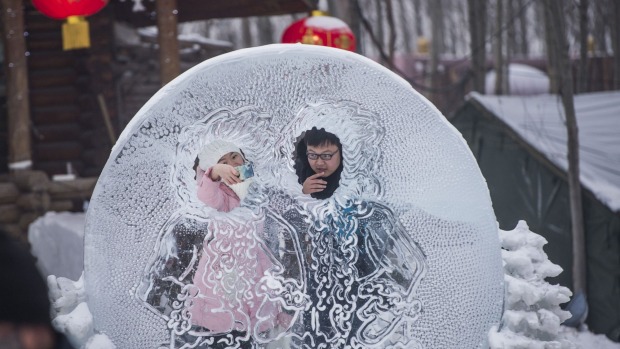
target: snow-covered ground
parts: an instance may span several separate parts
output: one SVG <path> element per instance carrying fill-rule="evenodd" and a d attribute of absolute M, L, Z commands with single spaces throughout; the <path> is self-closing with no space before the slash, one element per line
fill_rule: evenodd
<path fill-rule="evenodd" d="M 52 270 L 59 275 L 73 275 L 76 270 L 83 270 L 82 258 L 67 258 L 67 255 L 76 253 L 80 254 L 84 252 L 73 247 L 82 244 L 84 234 L 85 214 L 81 213 L 56 213 L 50 212 L 40 218 L 31 225 L 29 231 L 29 238 L 34 247 L 33 252 L 44 265 L 40 267 L 48 277 L 48 271 Z M 620 349 L 620 343 L 614 343 L 603 335 L 597 335 L 585 329 L 581 330 L 560 326 L 557 336 L 567 342 L 574 344 L 576 348 L 591 349 Z M 76 331 L 81 335 L 87 333 L 91 334 L 90 338 L 82 338 L 90 343 L 86 348 L 96 348 L 95 343 L 105 342 L 109 340 L 103 336 L 96 334 L 92 335 L 92 330 L 88 331 Z M 75 293 L 73 298 L 79 299 L 80 281 L 74 284 L 60 281 L 60 288 L 71 289 L 69 293 Z M 45 249 L 43 244 L 54 241 L 53 248 Z M 71 321 L 61 321 L 57 318 L 57 323 L 61 322 L 64 327 L 70 325 Z M 506 348 L 530 348 L 527 346 L 513 346 L 509 344 Z M 52 297 L 58 299 L 61 295 L 57 294 Z M 70 260 L 74 265 L 67 265 Z M 54 292 L 60 292 L 57 287 Z M 109 348 L 107 344 L 101 347 Z M 68 248 L 61 248 L 64 244 Z M 62 303 L 62 299 L 55 303 Z M 87 306 L 82 302 L 82 307 Z M 81 316 L 85 319 L 89 316 Z M 68 270 L 63 271 L 64 267 Z M 72 317 L 64 315 L 68 318 Z"/>
<path fill-rule="evenodd" d="M 562 326 L 561 332 L 567 340 L 575 344 L 579 347 L 585 349 L 620 349 L 620 343 L 613 342 L 603 335 L 598 335 L 591 332 L 586 329 L 579 331 L 576 329 Z"/>

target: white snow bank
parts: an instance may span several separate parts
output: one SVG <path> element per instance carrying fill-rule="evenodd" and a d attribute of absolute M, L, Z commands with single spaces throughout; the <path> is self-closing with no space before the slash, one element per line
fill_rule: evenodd
<path fill-rule="evenodd" d="M 31 245 L 32 254 L 38 259 L 37 264 L 44 276 L 53 275 L 64 277 L 74 280 L 79 278 L 84 268 L 83 264 L 84 254 L 84 237 L 85 217 L 85 213 L 78 213 L 64 212 L 60 213 L 54 212 L 48 212 L 44 216 L 39 218 L 29 226 L 28 233 L 28 239 Z M 66 252 L 71 250 L 71 254 Z"/>
<path fill-rule="evenodd" d="M 582 185 L 589 190 L 603 203 L 615 212 L 620 212 L 620 130 L 620 123 L 617 118 L 620 113 L 620 91 L 576 95 L 574 101 L 579 134 L 580 154 L 580 176 Z M 561 169 L 566 171 L 568 167 L 567 158 L 567 133 L 565 123 L 564 107 L 557 95 L 544 95 L 527 97 L 509 96 L 486 96 L 471 92 L 469 97 L 475 99 L 518 134 L 524 140 Z"/>
<path fill-rule="evenodd" d="M 564 337 L 569 341 L 577 345 L 577 347 L 585 349 L 620 349 L 620 343 L 615 343 L 608 339 L 605 335 L 595 334 L 591 332 L 585 327 L 580 330 L 573 328 L 562 326 L 560 331 L 563 337 Z"/>
<path fill-rule="evenodd" d="M 523 64 L 511 63 L 508 67 L 508 79 L 509 89 L 508 93 L 513 96 L 517 95 L 521 96 L 541 94 L 547 94 L 549 91 L 550 82 L 547 74 L 540 70 L 531 66 Z M 486 74 L 485 81 L 485 94 L 490 95 L 494 94 L 496 75 L 497 75 L 495 70 L 491 70 Z"/>

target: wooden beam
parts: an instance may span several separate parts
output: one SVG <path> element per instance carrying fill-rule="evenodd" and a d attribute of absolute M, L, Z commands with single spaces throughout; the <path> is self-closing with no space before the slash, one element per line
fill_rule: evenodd
<path fill-rule="evenodd" d="M 162 86 L 166 84 L 175 78 L 180 74 L 180 57 L 177 30 L 177 15 L 178 13 L 176 0 L 156 0 L 156 6 L 159 48 L 160 68 L 160 77 Z"/>
<path fill-rule="evenodd" d="M 216 1 L 194 0 L 183 0 L 178 2 L 178 23 L 216 18 L 231 18 L 257 16 L 263 16 L 282 15 L 296 13 L 307 13 L 317 8 L 318 0 L 224 0 Z M 126 23 L 134 27 L 140 27 L 156 25 L 155 20 L 151 15 L 156 9 L 158 1 L 142 1 L 143 10 L 139 11 L 134 11 L 134 5 L 133 1 L 118 0 L 110 0 L 110 5 L 114 12 L 116 20 Z"/>
<path fill-rule="evenodd" d="M 83 200 L 88 199 L 91 197 L 98 179 L 97 177 L 88 177 L 86 178 L 78 178 L 74 180 L 66 181 L 50 181 L 49 184 L 48 191 L 52 200 L 57 201 L 79 199 Z"/>
<path fill-rule="evenodd" d="M 3 25 L 4 39 L 6 55 L 5 66 L 7 78 L 7 101 L 9 146 L 9 169 L 14 170 L 28 169 L 32 167 L 30 121 L 29 93 L 28 80 L 28 70 L 26 56 L 26 46 L 24 32 L 24 8 L 23 0 L 2 0 L 0 4 L 0 18 Z"/>

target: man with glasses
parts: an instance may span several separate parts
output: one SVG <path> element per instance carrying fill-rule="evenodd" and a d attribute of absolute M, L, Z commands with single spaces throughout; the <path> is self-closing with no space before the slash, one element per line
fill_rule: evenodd
<path fill-rule="evenodd" d="M 342 146 L 337 136 L 324 130 L 315 127 L 307 131 L 302 139 L 297 146 L 296 153 L 295 167 L 299 182 L 303 186 L 302 193 L 308 194 L 317 199 L 325 199 L 331 197 L 339 185 L 341 173 L 343 168 L 342 159 Z"/>

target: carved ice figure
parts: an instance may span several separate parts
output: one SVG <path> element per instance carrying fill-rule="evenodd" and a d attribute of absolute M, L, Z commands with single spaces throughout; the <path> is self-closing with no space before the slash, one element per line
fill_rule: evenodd
<path fill-rule="evenodd" d="M 488 329 L 499 322 L 503 297 L 502 268 L 496 225 L 486 185 L 465 142 L 432 105 L 391 72 L 360 56 L 339 50 L 301 45 L 277 45 L 234 52 L 200 64 L 169 84 L 148 102 L 129 124 L 116 145 L 95 189 L 88 213 L 85 240 L 85 286 L 97 333 L 106 333 L 118 348 L 340 348 L 474 348 L 486 346 Z M 240 207 L 223 214 L 198 201 L 192 164 L 201 148 L 217 138 L 238 145 L 254 165 L 255 179 Z M 343 146 L 343 168 L 339 187 L 329 199 L 317 200 L 303 194 L 293 168 L 293 153 L 300 134 L 313 127 L 323 128 L 339 137 Z M 208 329 L 192 316 L 192 306 L 213 295 L 215 303 L 202 303 L 206 311 L 225 313 L 233 320 L 219 329 Z M 206 268 L 195 275 L 202 257 Z M 200 291 L 196 279 L 212 292 Z M 208 271 L 213 263 L 224 269 Z"/>
<path fill-rule="evenodd" d="M 300 270 L 300 288 L 303 292 L 296 305 L 301 313 L 289 336 L 294 347 L 305 348 L 339 348 L 347 345 L 362 348 L 394 344 L 395 337 L 415 348 L 413 339 L 403 332 L 420 314 L 422 306 L 414 291 L 423 277 L 426 268 L 423 253 L 401 227 L 389 209 L 381 204 L 358 201 L 346 201 L 344 205 L 334 200 L 307 212 L 295 199 L 270 191 L 269 196 L 291 208 L 284 211 L 268 207 L 267 225 L 285 230 L 286 226 L 274 222 L 288 222 L 290 234 L 282 234 L 295 238 L 283 243 L 285 253 L 280 253 L 282 260 L 294 260 L 295 264 L 288 262 L 289 269 Z"/>

